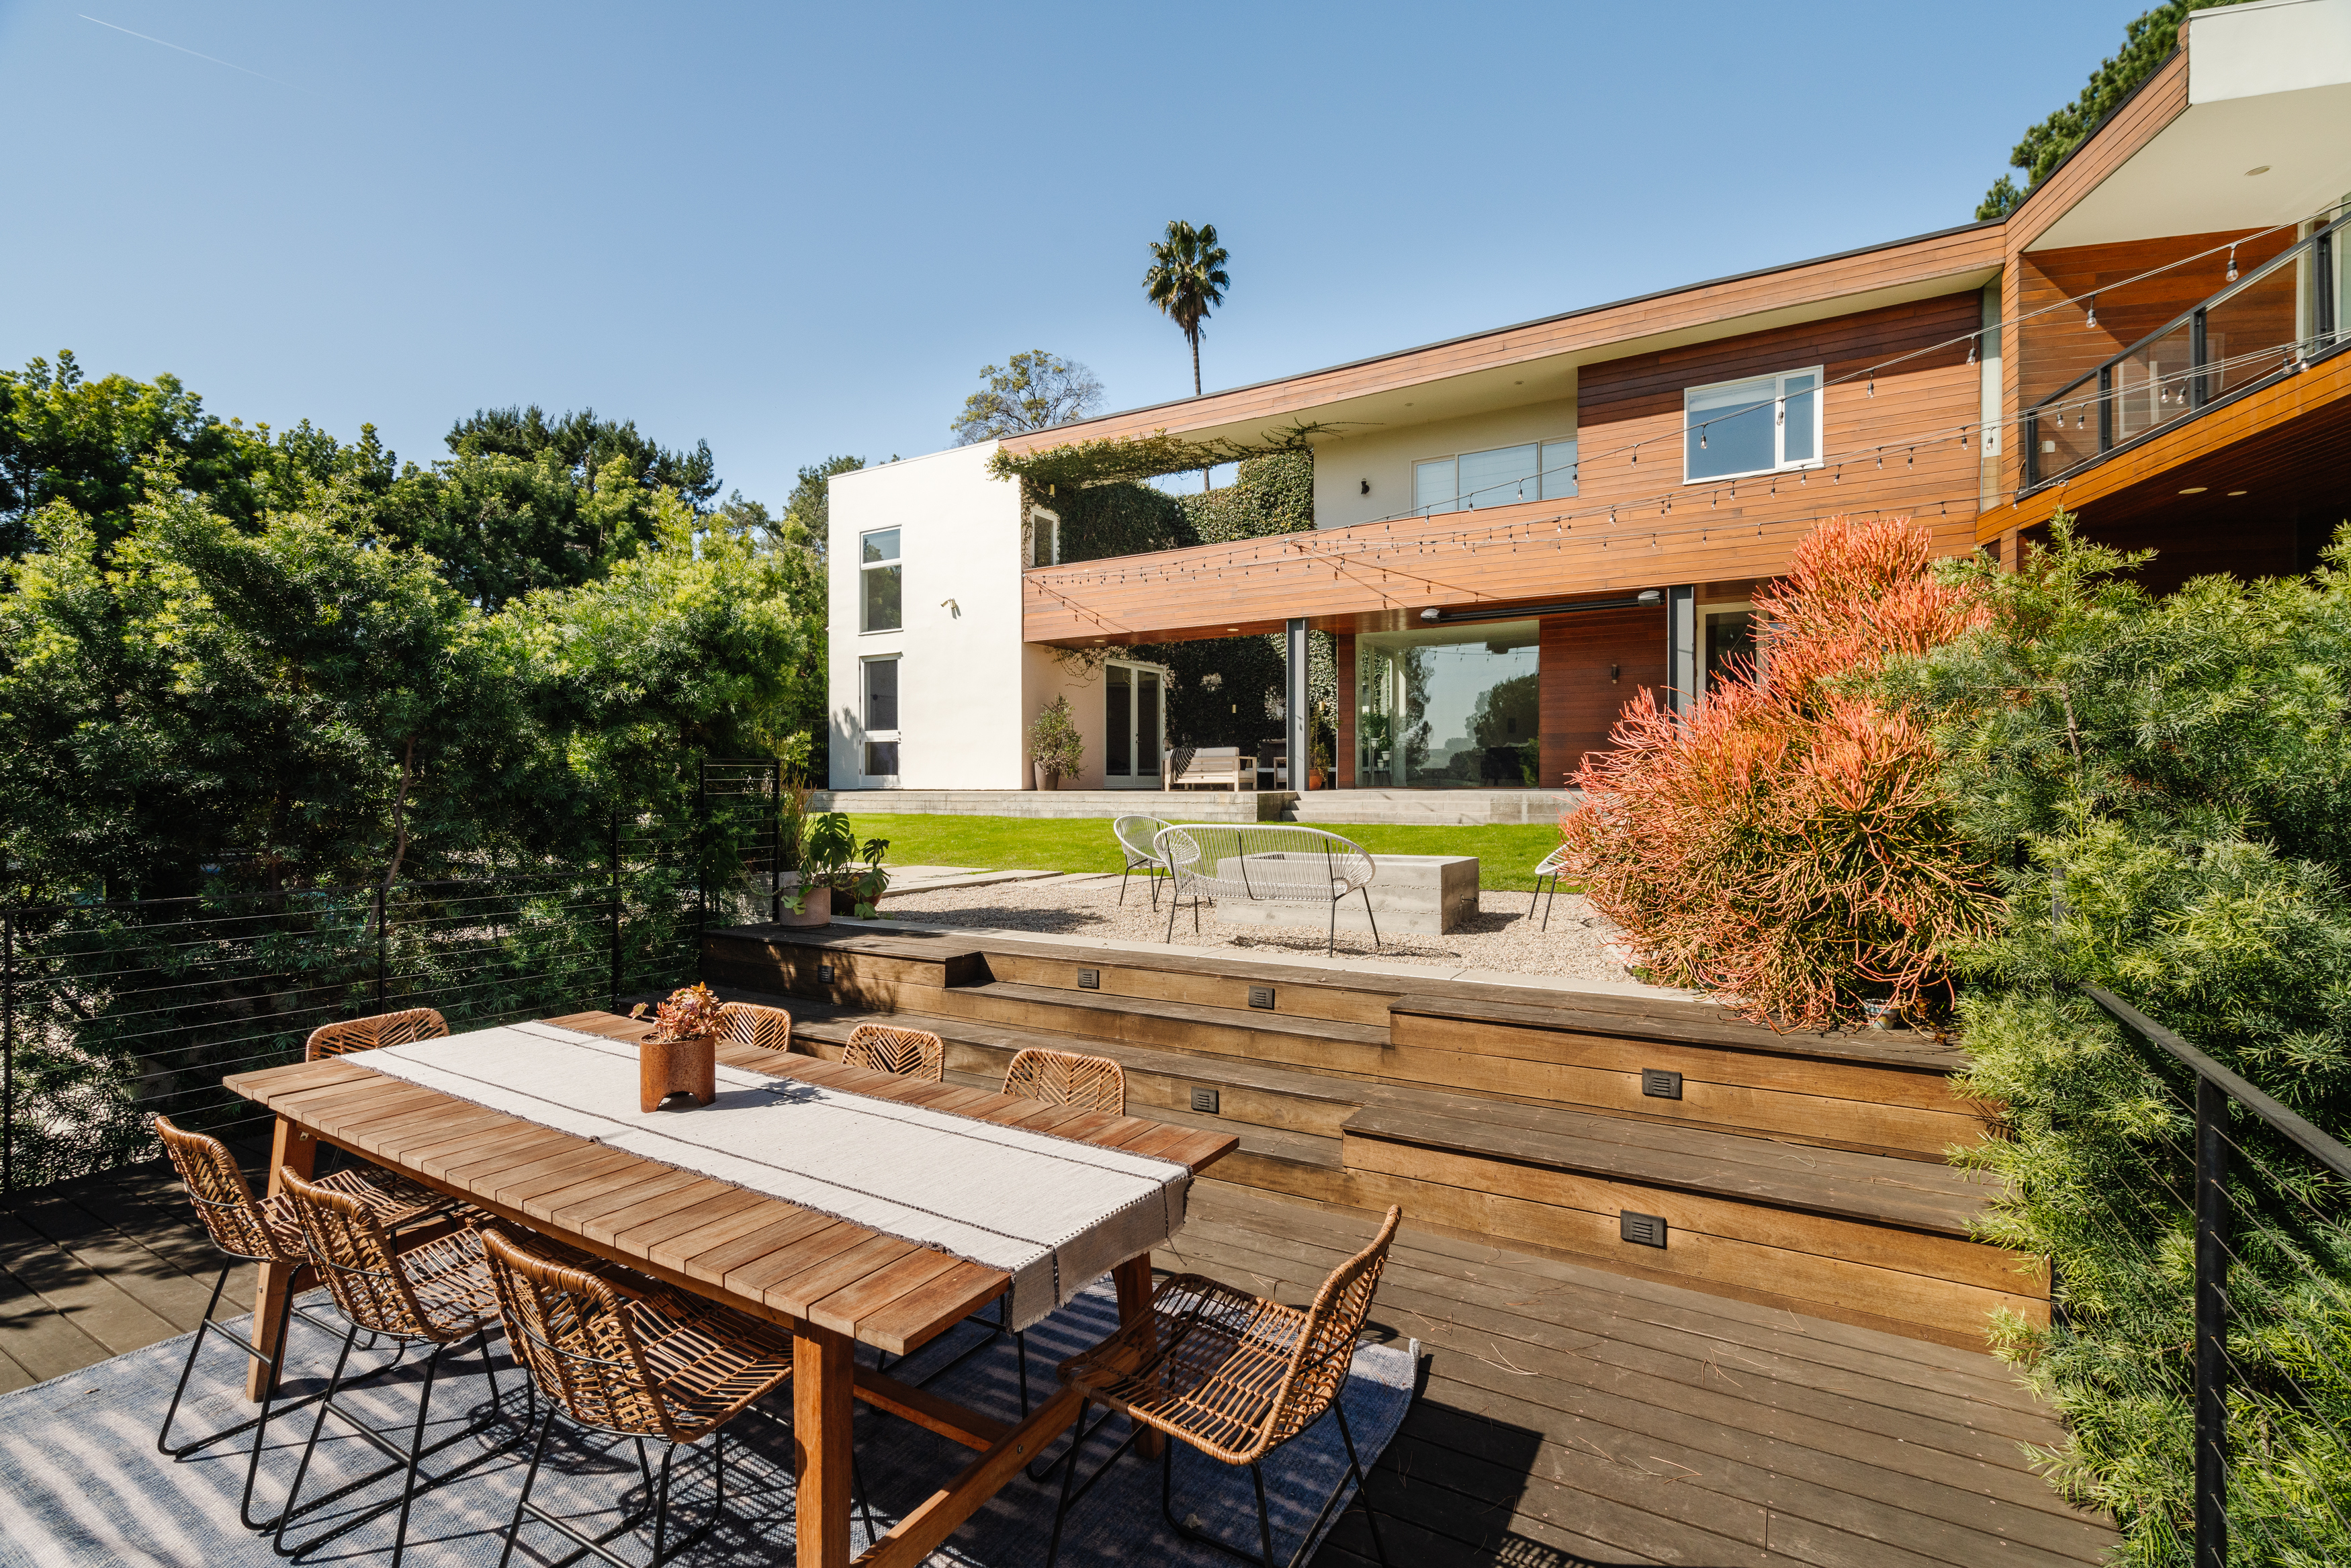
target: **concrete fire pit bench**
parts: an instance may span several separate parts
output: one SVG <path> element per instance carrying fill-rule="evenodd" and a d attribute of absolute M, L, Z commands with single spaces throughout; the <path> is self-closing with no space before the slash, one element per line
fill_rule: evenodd
<path fill-rule="evenodd" d="M 1338 905 L 1335 924 L 1352 930 L 1367 931 L 1374 923 L 1383 930 L 1437 935 L 1450 931 L 1479 913 L 1479 860 L 1474 857 L 1373 854 L 1374 875 L 1364 889 L 1372 907 L 1368 917 L 1361 899 L 1349 899 Z M 1255 926 L 1311 926 L 1318 912 L 1300 906 L 1219 898 L 1215 904 L 1212 918 L 1224 924 Z"/>

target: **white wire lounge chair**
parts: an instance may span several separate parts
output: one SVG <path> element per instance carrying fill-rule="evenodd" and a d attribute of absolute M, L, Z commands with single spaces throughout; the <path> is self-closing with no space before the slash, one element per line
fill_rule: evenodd
<path fill-rule="evenodd" d="M 1127 815 L 1114 818 L 1112 826 L 1124 857 L 1124 868 L 1122 874 L 1120 901 L 1123 905 L 1128 877 L 1137 870 L 1144 871 L 1150 887 L 1153 907 L 1155 911 L 1160 870 L 1165 863 L 1155 845 L 1155 835 L 1169 826 L 1165 820 L 1144 815 Z"/>
<path fill-rule="evenodd" d="M 1534 897 L 1541 898 L 1544 895 L 1543 882 L 1547 877 L 1550 882 L 1549 898 L 1544 904 L 1541 929 L 1547 931 L 1548 920 L 1562 873 L 1567 867 L 1568 850 L 1565 844 L 1556 847 L 1540 862 L 1534 872 Z M 1532 913 L 1531 899 L 1529 912 Z"/>
<path fill-rule="evenodd" d="M 1335 916 L 1339 902 L 1351 893 L 1362 893 L 1376 951 L 1380 943 L 1367 888 L 1376 875 L 1373 857 L 1361 846 L 1332 833 L 1301 825 L 1259 824 L 1251 825 L 1185 825 L 1164 827 L 1154 839 L 1159 858 L 1168 867 L 1173 881 L 1167 940 L 1172 941 L 1176 904 L 1186 898 L 1192 900 L 1196 932 L 1199 901 L 1204 898 L 1252 902 L 1328 904 L 1330 914 L 1329 950 L 1335 954 Z"/>

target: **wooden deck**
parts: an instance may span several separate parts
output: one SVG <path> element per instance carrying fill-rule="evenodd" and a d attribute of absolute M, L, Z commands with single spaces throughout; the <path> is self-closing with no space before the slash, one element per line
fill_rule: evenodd
<path fill-rule="evenodd" d="M 1801 1563 L 1856 1568 L 2092 1563 L 2113 1535 L 2100 1521 L 2064 1508 L 2023 1462 L 2018 1445 L 2057 1441 L 2057 1428 L 1989 1356 L 1641 1280 L 1407 1223 L 1373 1311 L 1375 1333 L 1421 1342 L 1427 1357 L 1420 1397 L 1371 1481 L 1393 1560 L 1403 1568 L 1497 1563 L 1517 1568 L 1651 1563 L 1715 1565 Z M 193 1327 L 217 1265 L 167 1170 L 155 1164 L 25 1194 L 0 1221 L 0 1389 L 57 1376 Z M 1295 1302 L 1374 1230 L 1373 1217 L 1209 1180 L 1196 1187 L 1191 1222 L 1155 1266 L 1207 1273 Z M 1340 1568 L 1369 1560 L 1360 1514 L 1352 1512 L 1317 1562 Z M 240 1276 L 231 1288 L 241 1313 L 253 1283 Z"/>

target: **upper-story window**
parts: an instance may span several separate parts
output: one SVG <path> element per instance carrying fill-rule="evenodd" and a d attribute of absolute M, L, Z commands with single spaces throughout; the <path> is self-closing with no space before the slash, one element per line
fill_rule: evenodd
<path fill-rule="evenodd" d="M 894 528 L 866 533 L 861 535 L 860 565 L 861 572 L 862 631 L 869 632 L 901 629 L 902 624 L 903 583 L 899 530 Z"/>
<path fill-rule="evenodd" d="M 1687 389 L 1685 396 L 1686 483 L 1820 465 L 1820 409 L 1823 367 L 1807 369 Z"/>
<path fill-rule="evenodd" d="M 1567 439 L 1479 451 L 1418 462 L 1415 465 L 1415 511 L 1421 515 L 1510 504 L 1523 501 L 1563 499 L 1576 495 L 1576 440 Z"/>
<path fill-rule="evenodd" d="M 1038 567 L 1059 565 L 1061 558 L 1061 518 L 1057 513 L 1041 506 L 1031 506 L 1030 511 L 1030 558 L 1028 565 Z"/>

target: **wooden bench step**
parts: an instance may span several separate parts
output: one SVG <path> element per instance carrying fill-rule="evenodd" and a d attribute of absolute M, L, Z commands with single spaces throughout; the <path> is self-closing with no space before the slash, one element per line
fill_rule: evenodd
<path fill-rule="evenodd" d="M 1376 1075 L 1387 1047 L 1387 1030 L 1382 1026 L 1292 1015 L 1246 1008 L 1228 1008 L 998 981 L 956 988 L 929 998 L 925 1011 L 1026 1027 L 1084 1038 L 1198 1054 L 1231 1055 L 1347 1075 Z"/>

